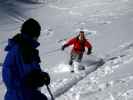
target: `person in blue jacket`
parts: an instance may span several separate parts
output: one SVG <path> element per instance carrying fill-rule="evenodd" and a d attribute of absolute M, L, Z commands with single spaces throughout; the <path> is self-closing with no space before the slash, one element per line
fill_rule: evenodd
<path fill-rule="evenodd" d="M 26 20 L 22 25 L 20 34 L 15 35 L 13 38 L 9 39 L 9 42 L 5 49 L 6 52 L 7 50 L 7 54 L 3 65 L 2 73 L 3 81 L 4 82 L 7 89 L 4 99 L 5 100 L 47 100 L 47 97 L 38 90 L 38 88 L 44 85 L 49 85 L 50 83 L 50 78 L 48 74 L 48 73 L 42 71 L 40 67 L 40 62 L 39 52 L 37 48 L 40 45 L 38 41 L 37 41 L 39 36 L 40 36 L 41 27 L 39 23 L 35 20 L 33 18 L 29 18 L 31 19 Z"/>

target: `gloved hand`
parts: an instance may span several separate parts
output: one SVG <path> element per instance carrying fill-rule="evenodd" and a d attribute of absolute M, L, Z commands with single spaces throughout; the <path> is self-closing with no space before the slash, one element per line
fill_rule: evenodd
<path fill-rule="evenodd" d="M 64 46 L 64 44 L 61 48 L 61 49 L 63 52 L 65 48 Z"/>
<path fill-rule="evenodd" d="M 66 44 L 62 46 L 61 49 L 63 52 L 64 50 L 64 49 L 69 45 Z"/>
<path fill-rule="evenodd" d="M 50 78 L 49 74 L 40 70 L 34 70 L 32 71 L 24 77 L 24 82 L 25 86 L 26 86 L 33 89 L 33 88 L 36 89 L 43 86 L 45 83 L 45 85 L 49 85 L 50 83 Z"/>
<path fill-rule="evenodd" d="M 88 54 L 89 56 L 92 52 L 92 48 L 88 48 L 87 56 Z"/>
<path fill-rule="evenodd" d="M 42 72 L 43 78 L 44 79 L 44 83 L 45 85 L 49 85 L 50 83 L 50 77 L 48 73 L 46 72 Z"/>

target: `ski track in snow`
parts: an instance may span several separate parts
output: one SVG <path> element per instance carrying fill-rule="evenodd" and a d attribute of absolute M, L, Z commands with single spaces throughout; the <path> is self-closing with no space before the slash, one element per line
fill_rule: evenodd
<path fill-rule="evenodd" d="M 133 76 L 127 76 L 127 77 L 116 80 L 113 80 L 102 83 L 99 83 L 99 81 L 96 81 L 94 78 L 93 80 L 91 76 L 89 81 L 89 78 L 87 78 L 88 80 L 86 83 L 88 84 L 83 86 L 85 87 L 89 87 L 87 88 L 83 88 L 81 85 L 81 88 L 77 88 L 76 90 L 76 85 L 74 89 L 73 88 L 68 92 L 69 93 L 64 95 L 71 98 L 76 98 L 74 99 L 76 100 L 81 100 L 79 99 L 87 95 L 91 97 L 89 98 L 93 97 L 93 99 L 91 100 L 103 100 L 101 99 L 108 100 L 124 100 L 122 99 L 118 99 L 122 97 L 126 98 L 133 98 L 133 94 L 132 89 L 130 89 L 126 91 L 123 89 L 121 88 L 127 87 L 129 83 L 127 82 L 133 81 Z M 122 91 L 118 93 L 117 93 L 115 97 L 112 95 L 115 95 L 111 93 L 107 90 L 109 90 L 114 87 L 115 88 L 121 89 Z M 103 94 L 100 94 L 101 92 L 106 93 L 106 97 L 107 95 L 106 99 L 101 96 Z M 75 91 L 76 93 L 74 96 Z M 83 81 L 82 84 L 84 84 Z M 117 95 L 117 99 L 116 97 Z M 71 100 L 73 99 L 69 99 Z M 127 100 L 129 99 L 125 99 Z M 112 98 L 114 99 L 111 99 Z"/>
<path fill-rule="evenodd" d="M 62 10 L 64 11 L 65 10 L 70 10 L 70 8 L 59 7 L 54 5 L 49 5 L 50 9 L 51 8 Z"/>
<path fill-rule="evenodd" d="M 92 66 L 91 69 L 87 70 L 81 74 L 82 73 L 78 74 L 80 75 L 76 74 L 77 76 L 72 77 L 71 80 L 66 81 L 66 82 L 61 85 L 57 85 L 59 86 L 61 86 L 54 91 L 56 92 L 53 92 L 54 97 L 58 97 L 68 91 L 71 87 L 75 85 L 80 81 L 85 78 L 88 74 L 96 70 L 97 68 L 97 66 Z"/>
<path fill-rule="evenodd" d="M 118 50 L 117 50 L 112 53 L 116 53 L 113 56 L 111 54 L 107 56 L 106 55 L 104 59 L 105 61 L 104 65 L 99 68 L 94 72 L 92 74 L 97 76 L 92 77 L 92 75 L 90 78 L 91 82 L 95 83 L 96 84 L 97 84 L 95 79 L 98 78 L 103 77 L 109 74 L 114 73 L 112 72 L 121 66 L 119 65 L 122 65 L 133 61 L 133 43 L 130 43 L 119 47 Z M 70 92 L 71 93 L 73 92 L 71 92 L 74 86 L 75 87 L 76 87 L 76 83 L 77 84 L 85 78 L 92 72 L 90 71 L 94 71 L 96 67 L 95 66 L 96 65 L 92 65 L 92 69 L 94 67 L 94 69 L 89 70 L 85 72 L 84 72 L 78 76 L 78 73 L 76 78 L 76 76 L 72 77 L 73 78 L 69 80 L 65 79 L 55 82 L 51 85 L 54 89 L 53 91 L 54 91 L 53 93 L 55 97 L 59 97 L 64 94 L 65 95 Z M 96 92 L 103 91 L 105 87 L 106 88 L 116 85 L 120 83 L 122 83 L 126 84 L 128 82 L 127 80 L 131 81 L 132 79 L 133 81 L 133 77 L 132 76 L 128 76 L 128 77 L 117 80 L 109 81 L 108 82 L 99 84 L 97 88 L 95 89 L 97 90 L 91 91 L 90 92 L 91 94 L 98 93 Z M 120 54 L 117 54 L 118 51 L 122 51 L 121 52 Z M 58 87 L 55 86 L 58 84 Z M 117 56 L 114 56 L 115 55 Z"/>

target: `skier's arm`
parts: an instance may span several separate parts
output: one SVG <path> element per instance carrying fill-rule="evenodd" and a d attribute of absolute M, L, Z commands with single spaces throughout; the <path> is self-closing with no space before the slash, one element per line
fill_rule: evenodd
<path fill-rule="evenodd" d="M 67 47 L 71 45 L 73 45 L 73 44 L 75 40 L 75 38 L 71 38 L 73 39 L 70 39 L 67 43 L 63 45 L 61 49 L 63 50 Z"/>
<path fill-rule="evenodd" d="M 88 49 L 87 53 L 88 55 L 91 54 L 92 50 L 92 46 L 90 42 L 86 40 L 85 45 L 85 47 L 89 48 Z"/>

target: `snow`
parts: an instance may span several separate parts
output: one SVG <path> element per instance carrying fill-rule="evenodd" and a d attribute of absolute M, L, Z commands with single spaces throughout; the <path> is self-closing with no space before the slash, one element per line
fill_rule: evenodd
<path fill-rule="evenodd" d="M 31 17 L 37 19 L 40 23 L 42 27 L 41 36 L 39 39 L 41 45 L 39 48 L 42 61 L 41 65 L 44 70 L 49 72 L 51 76 L 51 83 L 50 87 L 53 93 L 57 100 L 120 100 L 133 100 L 133 74 L 132 70 L 133 60 L 133 27 L 133 1 L 131 0 L 44 0 L 35 0 L 32 2 L 28 2 L 31 0 L 0 0 L 0 16 L 1 20 L 0 27 L 0 67 L 4 59 L 6 54 L 4 51 L 4 48 L 7 43 L 8 38 L 12 37 L 14 34 L 19 33 L 20 28 L 23 21 Z M 93 51 L 92 55 L 88 56 L 85 54 L 82 63 L 86 65 L 88 69 L 100 58 L 103 58 L 105 62 L 104 65 L 100 66 L 97 70 L 91 73 L 87 73 L 84 77 L 77 74 L 73 74 L 69 73 L 70 69 L 68 68 L 71 67 L 67 64 L 69 60 L 69 55 L 71 47 L 66 49 L 65 51 L 61 51 L 60 49 L 63 43 L 64 43 L 71 37 L 77 35 L 80 30 L 84 30 L 87 37 L 93 45 Z M 3 100 L 4 94 L 6 89 L 0 77 L 0 100 Z M 45 85 L 42 89 L 42 92 L 47 94 L 49 98 L 50 97 L 47 91 Z M 34 1 L 42 1 L 36 4 Z M 0 68 L 0 74 L 1 72 L 1 67 Z M 77 81 L 70 81 L 75 80 Z"/>
<path fill-rule="evenodd" d="M 70 66 L 62 63 L 59 64 L 59 65 L 54 68 L 53 69 L 54 72 L 56 73 L 60 73 L 69 72 L 70 70 Z"/>

